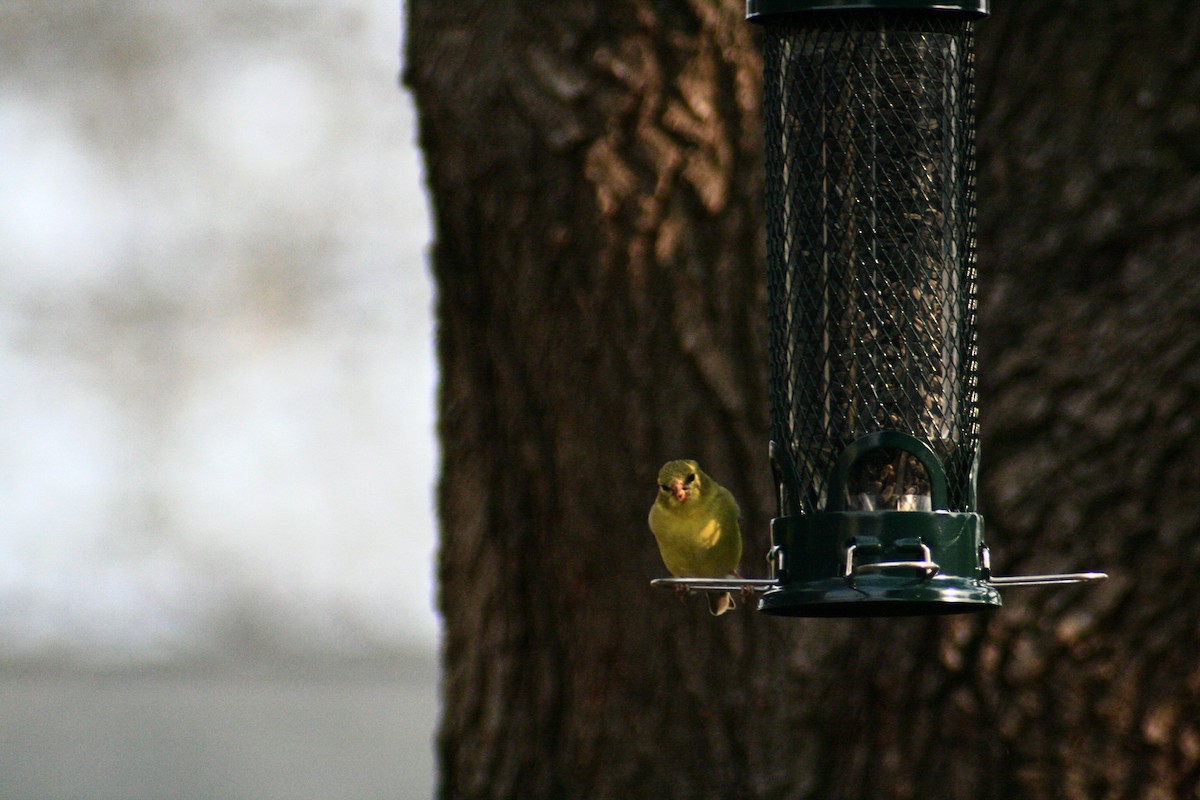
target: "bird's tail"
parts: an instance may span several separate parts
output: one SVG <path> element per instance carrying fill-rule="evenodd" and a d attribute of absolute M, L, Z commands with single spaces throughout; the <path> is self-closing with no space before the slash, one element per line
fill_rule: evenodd
<path fill-rule="evenodd" d="M 710 613 L 714 616 L 718 616 L 737 607 L 732 593 L 728 592 L 723 593 L 711 592 L 707 594 Z"/>

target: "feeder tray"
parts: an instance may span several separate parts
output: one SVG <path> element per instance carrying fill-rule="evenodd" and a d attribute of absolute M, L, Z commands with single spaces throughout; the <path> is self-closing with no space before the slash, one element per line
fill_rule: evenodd
<path fill-rule="evenodd" d="M 748 0 L 747 17 L 763 26 L 771 456 L 779 514 L 771 523 L 770 580 L 667 578 L 653 584 L 709 591 L 755 590 L 764 613 L 794 616 L 856 616 L 942 614 L 990 610 L 1002 605 L 998 587 L 1101 581 L 1103 572 L 994 578 L 975 497 L 980 454 L 977 398 L 974 23 L 988 12 L 987 0 Z"/>

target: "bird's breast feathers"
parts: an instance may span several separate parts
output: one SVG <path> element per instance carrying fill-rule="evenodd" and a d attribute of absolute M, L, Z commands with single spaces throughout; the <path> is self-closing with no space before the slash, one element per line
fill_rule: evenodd
<path fill-rule="evenodd" d="M 710 503 L 697 505 L 686 512 L 681 507 L 658 504 L 651 509 L 650 526 L 658 542 L 660 553 L 669 571 L 676 576 L 710 577 L 724 577 L 736 569 L 740 557 L 741 545 L 736 506 Z"/>
<path fill-rule="evenodd" d="M 695 537 L 695 543 L 702 547 L 711 547 L 715 545 L 720 538 L 722 527 L 720 522 L 716 517 L 712 517 L 699 524 Z"/>

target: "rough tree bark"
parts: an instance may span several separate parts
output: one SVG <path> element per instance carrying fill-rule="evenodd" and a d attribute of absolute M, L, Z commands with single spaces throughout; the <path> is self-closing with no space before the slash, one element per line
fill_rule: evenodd
<path fill-rule="evenodd" d="M 745 573 L 761 575 L 773 502 L 766 456 L 767 423 L 759 49 L 740 0 L 659 0 L 541 3 L 512 0 L 409 0 L 407 80 L 415 92 L 434 208 L 442 437 L 440 604 L 445 620 L 441 798 L 961 798 L 1132 798 L 1193 796 L 1200 788 L 1200 661 L 1197 657 L 1200 463 L 1194 452 L 1200 406 L 1200 282 L 1196 277 L 1200 172 L 1200 7 L 1190 0 L 1156 3 L 999 2 L 978 32 L 983 467 L 981 500 L 999 573 L 1107 568 L 1115 577 L 1101 587 L 1008 590 L 1000 613 L 952 619 L 776 620 L 746 610 L 713 620 L 699 598 L 685 606 L 647 584 L 663 571 L 645 523 L 657 467 L 668 458 L 695 457 L 739 497 L 746 517 Z"/>

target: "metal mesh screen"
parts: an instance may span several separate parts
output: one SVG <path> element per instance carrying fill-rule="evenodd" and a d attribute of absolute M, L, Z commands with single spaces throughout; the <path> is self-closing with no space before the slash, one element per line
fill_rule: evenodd
<path fill-rule="evenodd" d="M 824 509 L 829 473 L 842 449 L 859 437 L 880 430 L 901 430 L 929 443 L 945 467 L 951 510 L 973 510 L 971 470 L 978 444 L 976 397 L 973 24 L 961 15 L 931 12 L 842 11 L 775 17 L 764 28 L 771 410 L 772 438 L 791 452 L 800 485 L 781 487 L 782 496 L 806 514 Z"/>

